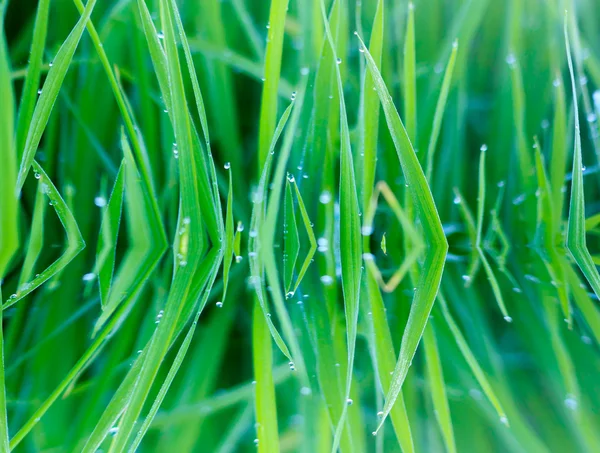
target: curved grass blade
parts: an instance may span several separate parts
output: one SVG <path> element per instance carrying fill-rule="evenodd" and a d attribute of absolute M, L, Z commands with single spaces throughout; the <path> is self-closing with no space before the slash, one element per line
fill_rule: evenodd
<path fill-rule="evenodd" d="M 95 324 L 92 336 L 94 336 L 115 311 L 119 305 L 131 294 L 136 292 L 138 287 L 142 287 L 155 268 L 166 248 L 162 240 L 163 231 L 159 212 L 155 209 L 156 205 L 151 200 L 151 189 L 142 178 L 135 163 L 131 148 L 126 138 L 124 131 L 121 131 L 121 145 L 124 155 L 123 176 L 125 196 L 129 243 L 127 251 L 120 265 L 116 276 L 110 284 L 110 289 L 101 314 Z"/>
<path fill-rule="evenodd" d="M 300 244 L 298 230 L 296 221 L 294 201 L 292 196 L 291 185 L 290 181 L 295 181 L 294 176 L 288 174 L 286 181 L 284 208 L 284 250 L 283 261 L 284 283 L 286 298 L 293 296 L 293 292 L 290 292 L 296 263 L 299 253 Z"/>
<path fill-rule="evenodd" d="M 396 356 L 389 326 L 387 321 L 386 310 L 383 299 L 371 267 L 367 267 L 366 277 L 367 281 L 368 301 L 370 307 L 373 333 L 371 338 L 376 359 L 377 374 L 384 394 L 387 394 L 392 382 L 392 374 L 396 361 Z M 415 451 L 411 430 L 402 392 L 399 392 L 397 403 L 392 407 L 390 415 L 398 443 L 404 453 L 411 453 Z"/>
<path fill-rule="evenodd" d="M 27 71 L 23 88 L 22 93 L 17 120 L 16 139 L 16 145 L 19 152 L 23 150 L 33 114 L 37 98 L 42 69 L 44 49 L 46 40 L 50 0 L 42 0 L 38 3 L 34 25 L 32 42 L 28 60 Z"/>
<path fill-rule="evenodd" d="M 412 247 L 409 253 L 404 259 L 401 264 L 387 282 L 385 282 L 380 271 L 375 262 L 372 254 L 366 252 L 363 256 L 365 264 L 373 274 L 381 288 L 385 292 L 393 292 L 399 285 L 425 249 L 425 245 L 420 235 L 413 225 L 408 216 L 402 208 L 396 197 L 385 181 L 379 181 L 375 187 L 363 225 L 364 230 L 363 233 L 372 231 L 372 226 L 377 204 L 379 194 L 383 195 L 392 211 L 400 223 L 403 231 Z"/>
<path fill-rule="evenodd" d="M 567 27 L 567 17 L 565 12 L 564 32 L 568 63 L 572 88 L 575 127 L 574 138 L 574 152 L 572 172 L 572 184 L 568 220 L 567 224 L 566 247 L 586 278 L 597 297 L 600 297 L 600 277 L 587 247 L 585 233 L 585 206 L 583 184 L 582 157 L 579 115 L 576 86 Z"/>
<path fill-rule="evenodd" d="M 351 401 L 350 396 L 353 372 L 355 353 L 360 296 L 361 264 L 361 245 L 359 207 L 351 146 L 350 135 L 344 97 L 344 92 L 340 69 L 341 60 L 337 58 L 336 47 L 330 27 L 323 0 L 320 1 L 321 14 L 325 27 L 326 36 L 335 62 L 335 73 L 340 109 L 340 181 L 339 185 L 340 201 L 340 246 L 342 285 L 346 323 L 346 331 L 348 354 L 342 414 L 337 422 L 332 447 L 332 453 L 336 452 L 340 443 L 346 419 L 348 405 Z"/>
<path fill-rule="evenodd" d="M 295 293 L 303 279 L 307 270 L 311 263 L 314 255 L 317 249 L 317 242 L 309 216 L 305 205 L 297 184 L 295 180 L 292 183 L 295 188 L 296 197 L 300 211 L 302 220 L 309 238 L 310 248 L 299 272 L 298 273 L 294 286 L 291 292 Z"/>
<path fill-rule="evenodd" d="M 235 257 L 236 263 L 240 263 L 243 259 L 241 255 L 241 235 L 244 228 L 242 222 L 238 221 L 235 234 L 234 236 L 233 247 L 233 252 Z"/>
<path fill-rule="evenodd" d="M 148 344 L 148 352 L 145 358 L 138 378 L 132 390 L 130 400 L 125 409 L 119 424 L 119 430 L 112 442 L 110 452 L 121 451 L 125 449 L 160 367 L 177 332 L 178 325 L 185 317 L 184 315 L 196 301 L 194 287 L 196 270 L 202 256 L 202 239 L 200 230 L 202 205 L 199 190 L 199 178 L 192 129 L 185 93 L 182 72 L 179 60 L 173 20 L 174 11 L 170 2 L 164 0 L 160 1 L 160 16 L 164 34 L 166 53 L 168 81 L 171 94 L 172 123 L 179 155 L 181 203 L 180 217 L 189 229 L 189 239 L 186 245 L 187 259 L 178 263 L 171 288 L 165 305 L 164 314 Z M 211 194 L 212 205 L 203 206 L 208 210 L 214 209 L 214 198 Z M 199 290 L 205 286 L 205 281 L 199 284 Z M 219 234 L 209 228 L 209 234 Z M 215 242 L 220 239 L 212 237 Z M 216 223 L 217 218 L 211 220 Z"/>
<path fill-rule="evenodd" d="M 487 145 L 482 145 L 480 154 L 479 173 L 478 186 L 477 209 L 477 233 L 475 246 L 478 252 L 485 271 L 493 291 L 497 303 L 504 318 L 507 322 L 511 322 L 512 318 L 508 315 L 500 287 L 492 268 L 486 256 L 482 247 L 482 239 L 483 219 L 485 203 L 486 182 L 485 175 L 485 165 L 487 149 Z"/>
<path fill-rule="evenodd" d="M 97 258 L 95 272 L 98 277 L 101 302 L 103 309 L 108 305 L 108 297 L 112 281 L 115 261 L 115 256 L 117 241 L 121 218 L 124 183 L 124 172 L 125 160 L 123 160 L 117 174 L 111 195 L 108 203 L 104 211 L 98 241 L 96 254 Z"/>
<path fill-rule="evenodd" d="M 47 195 L 65 230 L 67 237 L 67 246 L 63 254 L 43 271 L 36 276 L 30 281 L 22 285 L 15 294 L 11 295 L 3 305 L 3 309 L 10 307 L 25 297 L 49 279 L 61 271 L 76 256 L 85 248 L 85 243 L 82 236 L 76 221 L 68 207 L 56 188 L 50 179 L 39 164 L 34 160 L 32 163 L 33 169 L 45 194 Z"/>
<path fill-rule="evenodd" d="M 430 138 L 427 151 L 426 172 L 425 172 L 427 180 L 430 181 L 432 175 L 435 153 L 448 96 L 451 85 L 458 47 L 458 40 L 455 40 L 453 44 L 450 56 L 444 75 L 440 92 L 436 106 Z"/>
<path fill-rule="evenodd" d="M 477 242 L 477 229 L 473 215 L 463 196 L 458 188 L 454 186 L 454 204 L 458 205 L 460 213 L 463 219 L 467 234 L 472 245 L 470 252 L 469 264 L 467 269 L 467 273 L 462 277 L 465 283 L 464 285 L 467 289 L 471 285 L 479 269 L 481 261 L 479 251 L 475 245 Z"/>
<path fill-rule="evenodd" d="M 31 229 L 27 246 L 27 251 L 23 262 L 19 279 L 18 287 L 21 288 L 31 279 L 34 274 L 35 265 L 41 253 L 44 242 L 44 217 L 47 204 L 41 183 L 39 184 L 36 193 L 32 218 L 31 223 Z"/>
<path fill-rule="evenodd" d="M 54 105 L 76 49 L 96 3 L 96 0 L 89 0 L 78 21 L 67 38 L 59 49 L 48 73 L 31 119 L 17 179 L 17 194 L 20 192 L 30 168 L 34 160 L 38 146 Z"/>
<path fill-rule="evenodd" d="M 403 334 L 399 356 L 383 410 L 383 415 L 375 432 L 381 428 L 400 392 L 425 327 L 439 288 L 444 267 L 448 246 L 431 192 L 410 140 L 381 75 L 369 52 L 365 49 L 364 53 L 369 71 L 373 74 L 374 84 L 380 99 L 396 151 L 419 219 L 423 229 L 427 249 L 422 271 L 414 296 L 406 328 Z M 362 38 L 358 37 L 363 46 Z"/>
<path fill-rule="evenodd" d="M 283 339 L 272 322 L 268 308 L 268 303 L 264 289 L 263 270 L 264 263 L 263 254 L 270 249 L 261 245 L 262 240 L 260 232 L 264 221 L 265 200 L 267 192 L 267 183 L 271 169 L 275 146 L 289 118 L 294 105 L 294 101 L 292 101 L 283 114 L 278 124 L 271 142 L 270 149 L 264 163 L 259 183 L 254 196 L 254 204 L 251 221 L 250 230 L 250 236 L 248 244 L 251 281 L 253 285 L 268 328 L 276 344 L 290 362 L 294 363 L 288 348 Z"/>

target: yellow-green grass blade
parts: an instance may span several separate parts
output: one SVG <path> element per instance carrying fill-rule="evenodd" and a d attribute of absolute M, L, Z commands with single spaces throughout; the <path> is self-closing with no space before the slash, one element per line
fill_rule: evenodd
<path fill-rule="evenodd" d="M 308 386 L 308 380 L 303 355 L 287 309 L 284 302 L 285 298 L 280 284 L 274 252 L 274 242 L 277 217 L 283 189 L 283 182 L 285 178 L 285 169 L 291 152 L 294 135 L 297 129 L 304 100 L 305 85 L 301 85 L 300 90 L 297 96 L 292 97 L 292 102 L 289 108 L 295 107 L 286 131 L 270 188 L 266 217 L 262 225 L 257 230 L 260 237 L 262 250 L 259 254 L 265 269 L 267 283 L 271 289 L 270 293 L 287 342 L 290 346 L 293 357 L 290 361 L 290 368 L 299 370 L 299 375 L 303 386 Z M 289 247 L 285 240 L 285 230 L 284 233 L 284 247 Z M 297 232 L 296 220 L 294 215 L 293 222 Z M 272 146 L 277 142 L 275 137 Z"/>
<path fill-rule="evenodd" d="M 404 382 L 438 292 L 444 267 L 448 246 L 431 192 L 408 135 L 381 75 L 369 52 L 365 49 L 364 53 L 369 70 L 373 75 L 374 83 L 382 105 L 386 119 L 411 197 L 423 230 L 427 250 L 420 277 L 414 296 L 407 324 L 402 337 L 401 348 L 391 384 L 383 410 L 383 416 L 376 431 L 380 429 L 396 400 Z"/>
<path fill-rule="evenodd" d="M 280 119 L 271 142 L 270 149 L 266 157 L 257 189 L 254 195 L 254 205 L 253 209 L 248 242 L 251 282 L 256 293 L 259 304 L 265 318 L 266 324 L 276 344 L 288 359 L 289 361 L 293 363 L 292 357 L 286 344 L 273 323 L 268 308 L 268 302 L 265 291 L 263 275 L 264 265 L 266 261 L 262 255 L 271 249 L 262 246 L 263 236 L 261 233 L 263 230 L 265 208 L 267 192 L 267 182 L 269 178 L 271 168 L 276 144 L 289 118 L 295 103 L 292 101 L 285 111 Z M 268 239 L 269 235 L 265 233 L 265 238 Z"/>
<path fill-rule="evenodd" d="M 326 36 L 330 46 L 335 63 L 335 74 L 340 107 L 340 181 L 339 185 L 340 201 L 340 251 L 342 284 L 346 322 L 348 361 L 345 384 L 344 406 L 339 420 L 334 422 L 336 426 L 332 449 L 332 453 L 337 451 L 345 425 L 348 404 L 351 400 L 350 396 L 355 354 L 360 294 L 361 266 L 361 247 L 359 207 L 349 130 L 343 86 L 340 70 L 341 59 L 337 57 L 335 42 L 330 27 L 323 0 L 321 3 L 321 11 L 322 19 L 325 25 Z"/>
<path fill-rule="evenodd" d="M 271 0 L 269 16 L 269 24 L 265 57 L 264 81 L 263 85 L 259 123 L 258 156 L 259 167 L 266 160 L 273 134 L 276 128 L 278 97 L 277 91 L 280 77 L 281 61 L 283 48 L 284 32 L 284 28 L 288 7 L 288 0 Z"/>
<path fill-rule="evenodd" d="M 508 314 L 500 287 L 496 277 L 482 247 L 482 235 L 485 200 L 486 185 L 485 166 L 487 151 L 487 145 L 482 145 L 480 154 L 479 169 L 478 186 L 477 209 L 477 233 L 475 246 L 480 256 L 480 258 L 489 281 L 497 303 L 504 318 L 507 322 L 511 322 L 512 318 Z"/>
<path fill-rule="evenodd" d="M 286 298 L 293 296 L 293 292 L 290 292 L 292 281 L 300 247 L 299 235 L 296 221 L 294 201 L 292 195 L 291 185 L 290 181 L 295 181 L 294 176 L 288 174 L 285 187 L 284 212 L 284 224 L 283 228 L 284 240 L 283 268 L 284 278 L 284 285 L 286 294 Z"/>
<path fill-rule="evenodd" d="M 452 49 L 445 71 L 439 96 L 437 102 L 433 120 L 432 128 L 427 151 L 426 170 L 425 174 L 428 181 L 430 181 L 432 176 L 433 166 L 437 144 L 441 128 L 442 121 L 451 85 L 458 48 L 458 40 L 455 40 L 453 44 Z"/>
<path fill-rule="evenodd" d="M 113 276 L 115 260 L 115 256 L 118 234 L 121 218 L 125 173 L 124 168 L 125 164 L 125 160 L 123 160 L 117 174 L 111 195 L 107 205 L 104 211 L 98 240 L 96 256 L 97 256 L 95 272 L 98 278 L 101 301 L 103 308 L 108 304 L 108 298 Z"/>
<path fill-rule="evenodd" d="M 426 326 L 423 337 L 427 372 L 427 377 L 435 414 L 441 430 L 447 452 L 452 453 L 457 452 L 456 447 L 452 422 L 447 396 L 441 360 L 437 344 L 435 330 L 431 322 Z"/>
<path fill-rule="evenodd" d="M 380 114 L 379 99 L 375 91 L 371 74 L 367 71 L 364 77 L 362 93 L 362 114 L 364 125 L 362 148 L 362 152 L 364 155 L 362 159 L 362 208 L 366 211 L 371 199 L 376 173 L 377 150 L 379 119 Z M 369 44 L 369 50 L 376 64 L 380 66 L 382 61 L 384 26 L 384 13 L 385 5 L 384 0 L 378 0 Z M 364 51 L 360 47 L 358 51 Z"/>
<path fill-rule="evenodd" d="M 277 406 L 275 396 L 272 368 L 273 364 L 273 351 L 270 330 L 265 324 L 269 319 L 264 317 L 264 313 L 259 304 L 255 302 L 253 312 L 252 342 L 253 346 L 253 362 L 255 381 L 254 389 L 255 395 L 256 440 L 259 453 L 269 453 L 273 451 L 280 451 L 277 416 Z"/>
<path fill-rule="evenodd" d="M 2 164 L 2 177 L 0 177 L 0 279 L 4 277 L 10 262 L 19 248 L 20 241 L 19 232 L 19 209 L 18 200 L 15 194 L 15 186 L 17 178 L 17 152 L 14 139 L 15 105 L 13 89 L 10 74 L 10 62 L 4 28 L 4 8 L 0 12 L 0 96 L 2 100 L 0 128 L 0 160 Z"/>
<path fill-rule="evenodd" d="M 419 233 L 414 227 L 407 214 L 401 206 L 396 197 L 385 181 L 379 181 L 376 186 L 370 201 L 363 225 L 363 235 L 370 234 L 373 228 L 373 222 L 378 202 L 379 194 L 382 194 L 401 226 L 403 231 L 411 245 L 411 250 L 405 257 L 401 264 L 386 283 L 380 271 L 375 262 L 374 256 L 366 251 L 363 255 L 364 263 L 370 270 L 375 277 L 383 292 L 393 292 L 399 285 L 425 249 L 425 245 L 422 238 Z"/>
<path fill-rule="evenodd" d="M 65 230 L 66 234 L 67 246 L 63 254 L 51 264 L 43 271 L 38 274 L 31 280 L 21 285 L 14 294 L 9 297 L 3 306 L 4 310 L 18 302 L 48 280 L 61 271 L 85 248 L 85 244 L 77 223 L 70 210 L 60 194 L 48 176 L 39 164 L 34 160 L 32 164 L 34 172 L 44 192 L 47 196 Z"/>
<path fill-rule="evenodd" d="M 411 142 L 416 144 L 417 136 L 417 104 L 416 73 L 415 36 L 414 4 L 409 1 L 406 26 L 404 40 L 403 67 L 403 94 L 406 131 Z"/>
<path fill-rule="evenodd" d="M 470 348 L 467 342 L 451 314 L 448 307 L 446 299 L 441 292 L 438 296 L 442 313 L 445 321 L 449 328 L 463 357 L 487 398 L 495 409 L 501 421 L 507 421 L 507 417 L 499 398 L 494 391 L 479 363 Z"/>
<path fill-rule="evenodd" d="M 40 83 L 48 23 L 50 0 L 43 0 L 38 3 L 34 24 L 33 35 L 26 74 L 20 102 L 16 128 L 16 146 L 19 153 L 23 150 L 33 114 L 38 94 L 38 88 Z"/>
<path fill-rule="evenodd" d="M 373 344 L 376 361 L 377 373 L 383 393 L 387 394 L 392 382 L 392 374 L 396 361 L 396 356 L 390 330 L 387 319 L 385 305 L 375 277 L 369 266 L 366 273 L 368 300 L 370 307 L 372 327 L 372 334 L 370 340 Z M 390 415 L 397 440 L 404 453 L 410 453 L 415 451 L 410 424 L 406 410 L 402 390 L 398 396 L 398 401 L 392 408 Z M 378 416 L 383 414 L 379 412 Z"/>
<path fill-rule="evenodd" d="M 567 26 L 567 16 L 565 16 L 564 32 L 569 70 L 571 79 L 573 98 L 574 120 L 574 146 L 571 194 L 567 226 L 566 247 L 588 281 L 597 297 L 600 297 L 600 277 L 587 247 L 585 233 L 585 207 L 583 183 L 582 155 L 577 92 Z"/>
<path fill-rule="evenodd" d="M 16 184 L 17 194 L 20 192 L 33 161 L 44 131 L 75 52 L 87 23 L 96 4 L 96 0 L 89 0 L 78 21 L 65 41 L 58 51 L 46 78 L 40 95 L 35 107 L 25 143 Z"/>

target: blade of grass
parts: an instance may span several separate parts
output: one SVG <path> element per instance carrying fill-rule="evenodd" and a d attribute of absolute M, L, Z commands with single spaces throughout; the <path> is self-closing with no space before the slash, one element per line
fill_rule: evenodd
<path fill-rule="evenodd" d="M 33 161 L 43 133 L 60 90 L 76 49 L 96 3 L 96 0 L 89 0 L 84 9 L 79 20 L 57 53 L 45 81 L 40 95 L 35 107 L 25 143 L 16 184 L 17 194 L 20 192 Z"/>
<path fill-rule="evenodd" d="M 414 296 L 406 328 L 403 334 L 399 356 L 383 410 L 383 416 L 375 433 L 380 429 L 396 400 L 403 384 L 425 327 L 439 288 L 448 246 L 431 192 L 408 135 L 378 69 L 366 48 L 364 53 L 369 70 L 373 75 L 374 83 L 382 105 L 386 119 L 406 181 L 424 233 L 427 250 L 422 272 Z M 359 36 L 360 43 L 364 45 Z"/>

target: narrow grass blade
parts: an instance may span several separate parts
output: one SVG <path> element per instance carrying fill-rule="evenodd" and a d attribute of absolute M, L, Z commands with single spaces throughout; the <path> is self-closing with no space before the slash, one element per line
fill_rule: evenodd
<path fill-rule="evenodd" d="M 34 160 L 38 146 L 65 77 L 84 30 L 94 8 L 97 0 L 89 0 L 79 20 L 57 53 L 45 80 L 43 88 L 34 110 L 27 136 L 17 179 L 17 192 L 20 192 L 30 168 Z"/>
<path fill-rule="evenodd" d="M 309 218 L 307 210 L 296 181 L 295 180 L 291 183 L 294 185 L 296 197 L 302 220 L 306 230 L 309 240 L 310 247 L 300 270 L 298 273 L 294 286 L 291 292 L 295 293 L 303 279 L 317 249 L 317 241 L 313 229 L 312 223 Z"/>
<path fill-rule="evenodd" d="M 450 56 L 444 75 L 434 115 L 431 133 L 428 145 L 426 167 L 426 172 L 425 172 L 427 180 L 430 181 L 432 175 L 434 158 L 440 131 L 448 96 L 450 90 L 458 48 L 458 40 L 455 40 L 453 44 Z"/>
<path fill-rule="evenodd" d="M 408 14 L 404 39 L 403 71 L 404 105 L 404 111 L 406 126 L 406 131 L 411 142 L 416 143 L 417 139 L 417 104 L 416 100 L 417 96 L 416 87 L 416 67 L 415 44 L 414 7 L 413 2 L 408 2 Z"/>
<path fill-rule="evenodd" d="M 495 409 L 501 421 L 507 420 L 507 417 L 498 397 L 494 391 L 480 365 L 468 345 L 463 335 L 451 314 L 448 308 L 446 300 L 442 293 L 439 293 L 439 299 L 442 313 L 447 324 L 450 329 L 457 344 L 464 358 L 483 391 L 486 396 Z"/>
<path fill-rule="evenodd" d="M 291 185 L 290 181 L 295 181 L 293 175 L 288 175 L 285 188 L 284 209 L 284 249 L 283 262 L 284 284 L 286 294 L 286 298 L 293 296 L 290 290 L 300 247 L 299 235 L 296 221 L 294 201 L 292 195 Z"/>
<path fill-rule="evenodd" d="M 233 196 L 232 169 L 230 168 L 230 164 L 226 164 L 226 169 L 228 170 L 229 180 L 229 188 L 227 200 L 225 227 L 225 243 L 223 265 L 223 292 L 221 301 L 216 303 L 220 306 L 225 302 L 226 298 L 227 290 L 229 279 L 229 275 L 233 258 L 234 250 L 234 231 L 233 208 Z"/>
<path fill-rule="evenodd" d="M 97 258 L 95 272 L 98 277 L 101 301 L 103 308 L 108 304 L 108 297 L 112 281 L 115 261 L 115 254 L 121 218 L 125 171 L 124 170 L 125 160 L 123 160 L 119 169 L 110 198 L 104 212 L 98 241 L 96 254 Z"/>
<path fill-rule="evenodd" d="M 381 102 L 394 145 L 415 207 L 423 229 L 427 250 L 422 272 L 414 296 L 407 324 L 402 339 L 399 357 L 383 410 L 383 416 L 376 431 L 380 429 L 396 400 L 408 372 L 438 291 L 444 267 L 448 246 L 431 192 L 408 135 L 378 69 L 366 48 L 364 54 L 367 60 L 367 65 L 374 78 L 374 83 Z"/>
<path fill-rule="evenodd" d="M 444 379 L 441 361 L 437 345 L 435 331 L 432 323 L 428 323 L 424 331 L 423 340 L 425 348 L 425 353 L 427 372 L 427 378 L 430 390 L 437 421 L 441 429 L 446 449 L 448 453 L 454 453 L 457 451 L 454 437 L 454 433 L 446 391 L 446 385 Z"/>
<path fill-rule="evenodd" d="M 321 0 L 321 13 L 325 27 L 326 35 L 336 63 L 335 70 L 340 107 L 340 184 L 339 188 L 340 198 L 340 245 L 342 284 L 346 322 L 348 357 L 348 365 L 346 373 L 344 405 L 341 417 L 337 422 L 332 449 L 332 453 L 337 451 L 343 432 L 351 388 L 355 355 L 360 293 L 362 241 L 360 231 L 359 207 L 347 114 L 340 68 L 341 60 L 337 58 L 335 42 L 332 35 L 323 0 Z"/>
<path fill-rule="evenodd" d="M 16 144 L 18 152 L 22 152 L 28 132 L 36 103 L 41 76 L 49 13 L 50 0 L 41 0 L 38 4 L 35 18 L 32 41 L 25 80 L 23 87 L 16 128 Z"/>
<path fill-rule="evenodd" d="M 574 138 L 574 151 L 572 173 L 572 185 L 566 239 L 566 246 L 575 261 L 588 281 L 597 297 L 600 297 L 600 277 L 587 247 L 585 233 L 585 207 L 583 183 L 582 156 L 577 92 L 567 26 L 567 17 L 565 12 L 564 34 L 567 54 L 567 58 L 571 79 L 575 125 Z"/>

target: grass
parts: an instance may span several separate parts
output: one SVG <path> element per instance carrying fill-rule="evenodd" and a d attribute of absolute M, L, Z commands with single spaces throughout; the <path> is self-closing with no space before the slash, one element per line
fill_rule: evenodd
<path fill-rule="evenodd" d="M 599 209 L 600 24 L 593 1 L 379 0 L 232 0 L 0 1 L 0 451 L 47 452 L 78 451 L 352 452 L 595 451 L 600 443 L 600 338 Z"/>

